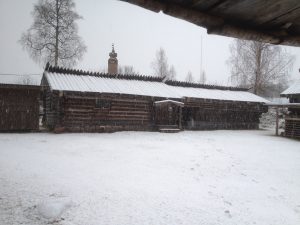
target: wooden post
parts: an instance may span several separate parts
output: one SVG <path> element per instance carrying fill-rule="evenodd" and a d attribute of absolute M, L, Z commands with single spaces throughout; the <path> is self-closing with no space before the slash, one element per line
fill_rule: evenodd
<path fill-rule="evenodd" d="M 279 109 L 280 108 L 276 107 L 276 136 L 278 136 L 279 122 L 279 111 L 278 113 Z"/>
<path fill-rule="evenodd" d="M 179 128 L 181 131 L 182 127 L 182 108 L 180 105 L 179 110 Z"/>

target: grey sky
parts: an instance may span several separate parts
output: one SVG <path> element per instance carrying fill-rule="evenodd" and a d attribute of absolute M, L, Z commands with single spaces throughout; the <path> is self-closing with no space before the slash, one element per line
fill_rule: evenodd
<path fill-rule="evenodd" d="M 203 67 L 206 72 L 209 84 L 217 82 L 223 85 L 228 85 L 229 69 L 225 62 L 229 56 L 229 45 L 233 39 L 230 38 L 206 34 L 206 30 L 184 21 L 158 13 L 154 13 L 139 7 L 123 2 L 111 0 L 75 0 L 77 12 L 85 18 L 79 22 L 79 32 L 88 48 L 88 50 L 83 59 L 76 67 L 86 70 L 100 71 L 107 67 L 108 54 L 111 49 L 111 44 L 115 42 L 115 47 L 120 65 L 132 65 L 140 74 L 151 75 L 152 73 L 151 63 L 153 60 L 156 52 L 161 46 L 165 49 L 168 57 L 169 63 L 174 65 L 177 72 L 177 79 L 183 80 L 190 69 L 194 77 L 197 81 L 200 75 L 201 35 L 203 42 Z M 33 6 L 38 0 L 0 0 L 0 25 L 1 33 L 0 50 L 0 73 L 42 73 L 44 65 L 38 65 L 30 59 L 28 53 L 23 51 L 21 46 L 18 42 L 22 32 L 29 28 L 32 23 L 31 13 Z M 297 57 L 292 74 L 293 79 L 300 77 L 298 70 L 300 66 L 300 48 L 291 47 L 287 47 L 289 51 Z M 6 77 L 0 76 L 0 82 Z"/>

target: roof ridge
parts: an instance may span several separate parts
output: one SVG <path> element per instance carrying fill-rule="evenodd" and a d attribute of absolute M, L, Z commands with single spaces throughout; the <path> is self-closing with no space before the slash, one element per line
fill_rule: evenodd
<path fill-rule="evenodd" d="M 163 78 L 152 76 L 148 76 L 137 74 L 113 74 L 98 72 L 87 71 L 75 69 L 65 68 L 57 66 L 53 66 L 47 63 L 46 68 L 45 66 L 45 71 L 55 73 L 70 74 L 75 75 L 94 76 L 99 77 L 116 79 L 133 80 L 151 81 L 154 82 L 162 82 Z"/>
<path fill-rule="evenodd" d="M 240 91 L 249 91 L 249 89 L 240 87 L 225 86 L 217 85 L 213 85 L 205 84 L 195 83 L 183 81 L 167 80 L 165 83 L 171 86 L 191 87 L 196 88 L 214 89 L 223 90 Z"/>

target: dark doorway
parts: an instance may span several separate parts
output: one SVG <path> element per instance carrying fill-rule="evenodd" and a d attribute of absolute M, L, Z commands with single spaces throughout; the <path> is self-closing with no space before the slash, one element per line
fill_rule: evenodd
<path fill-rule="evenodd" d="M 158 101 L 154 103 L 155 109 L 155 124 L 159 127 L 168 127 L 177 128 L 181 129 L 181 123 L 182 111 L 183 103 L 175 101 L 169 100 L 166 100 L 162 101 Z"/>

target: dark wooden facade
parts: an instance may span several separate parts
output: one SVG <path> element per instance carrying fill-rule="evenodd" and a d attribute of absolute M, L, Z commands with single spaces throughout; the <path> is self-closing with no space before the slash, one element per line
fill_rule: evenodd
<path fill-rule="evenodd" d="M 157 105 L 156 102 L 165 100 L 167 98 L 124 94 L 69 91 L 63 91 L 51 90 L 44 76 L 42 82 L 43 90 L 44 110 L 45 112 L 43 120 L 45 126 L 57 132 L 103 132 L 126 131 L 154 131 L 159 130 L 162 126 L 175 127 L 179 129 L 197 130 L 212 129 L 258 129 L 259 119 L 262 113 L 267 111 L 267 107 L 260 103 L 236 101 L 229 101 L 206 99 L 191 98 L 169 99 L 182 105 L 174 104 L 170 103 Z"/>
<path fill-rule="evenodd" d="M 288 115 L 286 115 L 285 120 L 285 136 L 293 138 L 300 138 L 300 108 L 299 106 L 295 107 L 290 107 L 292 106 L 288 107 Z M 292 95 L 288 95 L 289 101 L 291 103 L 300 103 L 300 94 L 296 94 Z"/>
<path fill-rule="evenodd" d="M 185 106 L 183 109 L 183 125 L 185 129 L 201 130 L 206 129 L 259 129 L 259 119 L 262 113 L 267 112 L 267 107 L 262 104 L 251 102 L 228 101 L 220 100 L 205 99 L 185 98 Z"/>
<path fill-rule="evenodd" d="M 153 101 L 151 97 L 114 94 L 107 94 L 60 91 L 51 91 L 45 79 L 42 80 L 44 88 L 43 95 L 44 101 L 44 115 L 43 122 L 45 126 L 57 132 L 110 132 L 126 130 L 153 130 L 153 111 L 152 103 Z"/>
<path fill-rule="evenodd" d="M 128 96 L 109 94 L 80 93 L 56 92 L 50 93 L 51 97 L 48 96 L 46 101 L 45 116 L 44 122 L 46 126 L 58 132 L 66 131 L 69 132 L 109 132 L 125 130 L 152 130 L 153 126 L 152 109 L 151 100 L 144 97 Z"/>
<path fill-rule="evenodd" d="M 0 84 L 0 131 L 34 131 L 39 129 L 39 109 L 40 87 L 38 86 L 22 85 Z"/>

